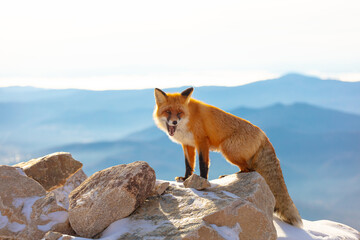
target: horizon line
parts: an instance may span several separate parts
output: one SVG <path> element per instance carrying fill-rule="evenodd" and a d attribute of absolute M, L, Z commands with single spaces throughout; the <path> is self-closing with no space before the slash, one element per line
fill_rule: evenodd
<path fill-rule="evenodd" d="M 228 74 L 234 72 L 216 72 L 215 77 L 208 73 L 200 73 L 190 74 L 186 73 L 180 74 L 173 74 L 137 75 L 133 74 L 123 75 L 96 76 L 90 77 L 47 77 L 25 77 L 20 78 L 18 77 L 0 78 L 0 88 L 20 87 L 53 90 L 86 90 L 95 91 L 128 90 L 141 90 L 152 89 L 156 87 L 165 89 L 178 88 L 189 86 L 200 87 L 238 87 L 253 83 L 278 79 L 293 75 L 296 76 L 301 76 L 309 78 L 316 78 L 320 80 L 330 81 L 353 82 L 360 82 L 360 73 L 326 74 L 315 72 L 302 73 L 292 72 L 284 74 L 277 74 L 262 72 L 243 73 L 239 72 L 231 76 Z M 219 80 L 222 74 L 227 75 L 225 80 Z M 159 82 L 153 85 L 153 81 Z M 176 80 L 174 85 L 172 80 Z M 52 80 L 57 83 L 51 83 Z M 195 84 L 190 82 L 198 82 Z M 244 79 L 239 81 L 240 78 Z M 220 81 L 220 84 L 216 84 Z M 128 83 L 133 83 L 132 85 Z"/>

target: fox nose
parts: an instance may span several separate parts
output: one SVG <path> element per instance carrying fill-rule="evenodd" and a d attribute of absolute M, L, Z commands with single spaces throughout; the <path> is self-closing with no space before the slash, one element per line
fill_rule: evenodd
<path fill-rule="evenodd" d="M 177 125 L 177 121 L 173 121 L 173 125 Z"/>

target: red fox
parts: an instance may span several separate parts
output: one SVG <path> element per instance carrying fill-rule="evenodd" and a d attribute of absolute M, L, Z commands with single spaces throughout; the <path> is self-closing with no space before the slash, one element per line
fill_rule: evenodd
<path fill-rule="evenodd" d="M 210 164 L 209 155 L 209 150 L 221 152 L 227 161 L 239 167 L 241 172 L 256 171 L 262 175 L 266 181 L 275 197 L 276 203 L 274 211 L 283 221 L 298 227 L 302 227 L 302 220 L 299 213 L 287 191 L 280 164 L 273 147 L 266 135 L 261 129 L 247 121 L 213 106 L 191 98 L 193 88 L 189 88 L 180 93 L 166 93 L 156 87 L 155 92 L 156 107 L 153 114 L 154 120 L 157 126 L 168 134 L 171 140 L 182 145 L 185 157 L 185 163 L 186 169 L 184 177 L 176 177 L 176 181 L 183 181 L 193 174 L 195 166 L 195 152 L 197 151 L 199 159 L 200 176 L 207 179 Z"/>

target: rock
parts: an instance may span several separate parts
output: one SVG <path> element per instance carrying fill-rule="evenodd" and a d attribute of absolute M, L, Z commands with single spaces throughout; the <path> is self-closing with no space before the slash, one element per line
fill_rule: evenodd
<path fill-rule="evenodd" d="M 83 237 L 92 237 L 101 232 L 113 222 L 119 219 L 129 216 L 150 194 L 154 188 L 156 176 L 154 170 L 145 162 L 140 161 L 132 163 L 115 166 L 95 173 L 86 180 L 69 195 L 69 218 L 71 225 L 77 234 Z"/>
<path fill-rule="evenodd" d="M 30 177 L 37 181 L 44 187 L 46 191 L 50 191 L 58 187 L 63 186 L 67 179 L 75 173 L 82 167 L 82 163 L 73 159 L 70 153 L 58 152 L 40 158 L 29 160 L 31 161 L 20 163 L 13 166 L 18 167 L 22 169 L 28 177 Z"/>
<path fill-rule="evenodd" d="M 67 210 L 57 205 L 54 193 L 46 193 L 45 189 L 36 181 L 28 177 L 21 171 L 15 167 L 5 166 L 0 166 L 0 239 L 12 238 L 21 239 L 41 239 L 47 231 L 52 230 L 57 231 L 61 231 L 65 233 L 72 233 L 69 223 Z"/>
<path fill-rule="evenodd" d="M 202 190 L 207 188 L 211 186 L 210 182 L 206 179 L 199 176 L 195 174 L 193 174 L 188 178 L 187 178 L 183 183 L 186 188 L 194 188 L 198 190 Z"/>
<path fill-rule="evenodd" d="M 83 182 L 87 179 L 87 177 L 85 173 L 84 173 L 82 169 L 78 171 L 68 179 L 64 185 L 64 186 L 57 188 L 51 191 L 55 194 L 58 205 L 59 205 L 67 209 L 69 208 L 69 201 L 68 197 L 71 192 Z"/>
<path fill-rule="evenodd" d="M 165 194 L 155 197 L 151 197 L 130 216 L 115 222 L 108 227 L 101 235 L 102 238 L 127 239 L 155 239 L 159 238 L 172 239 L 185 239 L 189 240 L 198 239 L 253 239 L 272 240 L 277 238 L 275 229 L 273 223 L 273 211 L 275 204 L 275 200 L 268 186 L 263 178 L 257 172 L 243 173 L 230 175 L 221 179 L 211 180 L 212 186 L 203 191 L 199 191 L 192 188 L 184 188 L 183 184 L 174 182 L 171 183 Z"/>
<path fill-rule="evenodd" d="M 169 187 L 170 183 L 165 181 L 160 180 L 156 180 L 154 188 L 151 194 L 149 195 L 151 196 L 155 196 L 162 195 L 168 187 Z"/>

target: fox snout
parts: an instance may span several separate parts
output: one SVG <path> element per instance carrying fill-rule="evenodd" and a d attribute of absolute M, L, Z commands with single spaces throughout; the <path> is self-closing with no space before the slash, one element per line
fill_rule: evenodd
<path fill-rule="evenodd" d="M 172 120 L 168 121 L 168 124 L 171 125 L 175 126 L 179 123 L 178 122 L 177 120 L 171 121 Z"/>
<path fill-rule="evenodd" d="M 168 132 L 170 136 L 174 136 L 174 135 L 176 131 L 176 129 L 180 120 L 181 119 L 174 119 L 168 118 L 166 122 Z"/>

